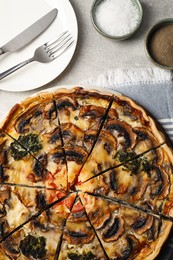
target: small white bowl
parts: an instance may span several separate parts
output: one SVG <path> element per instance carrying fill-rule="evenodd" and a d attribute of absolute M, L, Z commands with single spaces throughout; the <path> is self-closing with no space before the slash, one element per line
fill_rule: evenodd
<path fill-rule="evenodd" d="M 91 13 L 90 11 L 91 19 L 92 23 L 94 27 L 99 33 L 105 37 L 118 41 L 121 41 L 126 39 L 132 36 L 136 32 L 140 25 L 142 20 L 143 14 L 143 10 L 140 2 L 138 1 L 140 0 L 131 0 L 133 3 L 137 8 L 139 16 L 138 22 L 137 23 L 131 31 L 127 34 L 126 34 L 119 36 L 113 36 L 106 33 L 101 29 L 97 23 L 96 18 L 96 10 L 99 4 L 101 4 L 102 1 L 105 1 L 103 0 L 94 0 L 94 1 L 91 7 Z"/>

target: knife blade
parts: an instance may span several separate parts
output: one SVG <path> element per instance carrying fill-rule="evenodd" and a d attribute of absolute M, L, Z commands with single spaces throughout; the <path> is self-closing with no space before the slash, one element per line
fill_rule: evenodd
<path fill-rule="evenodd" d="M 15 37 L 7 43 L 0 48 L 0 55 L 5 53 L 8 52 L 14 52 L 20 49 L 31 42 L 34 39 L 38 36 L 44 31 L 46 30 L 56 17 L 58 12 L 59 11 L 55 8 L 54 8 L 45 15 L 38 20 Z"/>

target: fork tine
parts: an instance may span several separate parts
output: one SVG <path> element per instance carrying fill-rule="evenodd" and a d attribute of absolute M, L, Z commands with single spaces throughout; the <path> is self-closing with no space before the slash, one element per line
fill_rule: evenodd
<path fill-rule="evenodd" d="M 59 49 L 55 51 L 51 54 L 50 55 L 52 59 L 52 60 L 57 58 L 63 54 L 69 47 L 70 49 L 70 47 L 75 41 L 76 40 L 72 40 L 69 44 L 68 42 L 70 42 L 69 41 L 65 43 L 65 45 L 64 45 Z M 68 45 L 66 44 L 68 43 Z M 61 49 L 61 53 L 60 51 Z"/>
<path fill-rule="evenodd" d="M 61 41 L 61 42 L 57 44 L 52 48 L 47 52 L 51 55 L 52 54 L 53 54 L 59 50 L 67 45 L 68 42 L 69 44 L 69 42 L 73 37 L 69 35 L 70 37 L 67 38 L 67 37 Z"/>
<path fill-rule="evenodd" d="M 63 44 L 65 40 L 69 38 L 70 34 L 66 35 L 64 35 L 64 36 L 60 38 L 62 39 L 59 39 L 55 40 L 51 45 L 50 44 L 48 48 L 46 48 L 47 52 L 50 52 L 51 51 L 59 45 L 59 46 Z"/>
<path fill-rule="evenodd" d="M 48 49 L 48 47 L 49 47 L 56 42 L 60 41 L 68 32 L 69 31 L 66 31 L 62 33 L 55 39 L 51 40 L 44 44 L 45 48 Z"/>

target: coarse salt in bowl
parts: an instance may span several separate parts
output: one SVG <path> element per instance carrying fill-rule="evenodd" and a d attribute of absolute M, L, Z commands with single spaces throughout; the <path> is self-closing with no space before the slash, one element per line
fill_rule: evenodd
<path fill-rule="evenodd" d="M 139 1 L 137 0 L 95 0 L 92 6 L 91 11 L 91 19 L 95 28 L 104 36 L 112 39 L 119 40 L 123 40 L 128 38 L 134 34 L 138 28 L 142 20 L 142 15 L 143 13 L 141 5 Z"/>

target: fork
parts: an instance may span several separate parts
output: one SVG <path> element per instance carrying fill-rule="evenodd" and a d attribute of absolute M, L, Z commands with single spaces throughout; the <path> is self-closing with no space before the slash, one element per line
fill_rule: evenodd
<path fill-rule="evenodd" d="M 57 58 L 65 52 L 74 42 L 73 38 L 69 32 L 67 31 L 66 31 L 61 34 L 55 39 L 47 42 L 36 49 L 32 58 L 26 60 L 1 73 L 0 74 L 0 80 L 6 77 L 12 73 L 23 67 L 28 64 L 34 61 L 40 62 L 43 63 L 47 63 Z"/>

